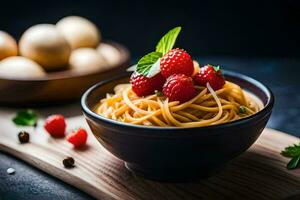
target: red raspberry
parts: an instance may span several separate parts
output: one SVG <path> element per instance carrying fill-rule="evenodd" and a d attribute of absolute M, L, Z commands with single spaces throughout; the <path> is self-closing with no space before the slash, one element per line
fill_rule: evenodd
<path fill-rule="evenodd" d="M 196 83 L 202 86 L 206 86 L 206 83 L 209 82 L 210 86 L 215 90 L 221 89 L 225 83 L 225 80 L 219 67 L 214 67 L 211 65 L 207 65 L 201 68 L 200 67 L 200 72 L 199 72 L 194 75 L 194 79 Z"/>
<path fill-rule="evenodd" d="M 66 124 L 65 121 L 64 117 L 62 115 L 56 114 L 58 115 L 52 115 L 47 118 L 45 122 L 44 127 L 47 131 L 52 137 L 64 137 L 65 135 Z"/>
<path fill-rule="evenodd" d="M 161 91 L 162 89 L 162 87 L 165 81 L 165 79 L 160 73 L 150 78 L 147 77 L 142 75 L 135 72 L 136 73 L 133 73 L 130 79 L 130 81 L 132 85 L 132 89 L 139 97 L 146 96 L 152 94 L 154 94 L 154 91 L 157 90 Z"/>
<path fill-rule="evenodd" d="M 161 59 L 160 64 L 161 74 L 166 78 L 174 74 L 183 74 L 188 76 L 192 75 L 194 70 L 193 61 L 191 57 L 185 50 L 176 48 L 171 50 L 164 55 Z"/>
<path fill-rule="evenodd" d="M 196 90 L 195 90 L 192 78 L 187 76 L 183 74 L 175 74 L 171 76 L 170 76 L 167 80 L 163 87 L 163 94 L 170 99 L 168 100 L 171 101 L 176 101 L 185 102 L 189 100 L 195 96 L 196 92 Z"/>
<path fill-rule="evenodd" d="M 86 143 L 88 135 L 85 129 L 81 128 L 79 129 L 78 129 L 70 133 L 67 137 L 67 141 L 71 143 L 76 148 L 78 148 L 84 146 Z"/>

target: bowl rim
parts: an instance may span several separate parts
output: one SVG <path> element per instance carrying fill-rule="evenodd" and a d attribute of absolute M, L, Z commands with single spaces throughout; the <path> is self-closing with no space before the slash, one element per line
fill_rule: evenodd
<path fill-rule="evenodd" d="M 189 130 L 193 129 L 202 130 L 209 130 L 219 128 L 224 128 L 246 123 L 260 116 L 264 118 L 265 114 L 270 112 L 272 109 L 275 101 L 273 93 L 269 87 L 257 80 L 246 75 L 236 72 L 228 70 L 222 70 L 224 75 L 227 75 L 239 79 L 243 80 L 254 85 L 262 91 L 268 98 L 266 103 L 262 109 L 256 113 L 247 117 L 234 121 L 216 125 L 205 126 L 201 127 L 167 127 L 153 126 L 137 125 L 118 121 L 104 117 L 92 111 L 87 104 L 87 99 L 92 92 L 96 89 L 107 83 L 123 78 L 127 77 L 131 74 L 129 72 L 125 72 L 119 75 L 109 79 L 100 82 L 92 86 L 88 89 L 84 93 L 81 98 L 81 105 L 82 109 L 85 114 L 89 115 L 95 119 L 99 120 L 116 125 L 131 128 L 141 129 L 154 130 Z M 258 97 L 261 101 L 263 100 Z"/>
<path fill-rule="evenodd" d="M 40 77 L 25 78 L 11 77 L 0 76 L 0 82 L 1 80 L 10 81 L 31 82 L 37 81 L 35 82 L 44 81 L 50 81 L 64 79 L 68 79 L 78 77 L 90 76 L 90 75 L 106 73 L 111 70 L 124 67 L 127 62 L 129 62 L 130 54 L 128 49 L 123 45 L 119 43 L 115 42 L 111 40 L 105 40 L 99 44 L 106 44 L 111 46 L 118 50 L 120 54 L 120 61 L 112 66 L 111 67 L 110 69 L 103 71 L 96 70 L 96 71 L 79 72 L 73 71 L 67 69 L 58 71 L 54 71 L 50 73 L 47 73 L 46 76 Z"/>

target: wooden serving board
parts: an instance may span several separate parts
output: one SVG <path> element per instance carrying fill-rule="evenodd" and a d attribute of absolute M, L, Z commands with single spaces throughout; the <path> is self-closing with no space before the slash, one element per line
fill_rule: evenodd
<path fill-rule="evenodd" d="M 88 145 L 85 149 L 75 150 L 63 139 L 52 139 L 43 129 L 43 120 L 47 115 L 55 113 L 63 113 L 67 118 L 68 130 L 78 127 L 85 127 L 89 130 L 81 113 L 78 105 L 71 105 L 62 107 L 39 109 L 40 117 L 37 129 L 31 128 L 17 127 L 10 121 L 17 110 L 0 108 L 0 149 L 13 155 L 62 180 L 78 188 L 99 199 L 218 199 L 280 199 L 292 197 L 299 197 L 300 191 L 300 169 L 288 171 L 285 167 L 288 159 L 281 156 L 280 151 L 286 146 L 300 141 L 298 139 L 281 132 L 270 129 L 265 129 L 263 133 L 255 144 L 246 152 L 228 164 L 225 169 L 212 177 L 195 182 L 185 183 L 165 183 L 157 182 L 138 177 L 128 172 L 124 166 L 123 162 L 112 155 L 103 148 L 90 133 L 88 141 Z M 31 135 L 31 142 L 27 144 L 19 144 L 17 137 L 17 133 L 21 130 L 27 130 Z M 62 160 L 67 156 L 75 157 L 76 167 L 72 169 L 65 169 L 62 164 Z"/>

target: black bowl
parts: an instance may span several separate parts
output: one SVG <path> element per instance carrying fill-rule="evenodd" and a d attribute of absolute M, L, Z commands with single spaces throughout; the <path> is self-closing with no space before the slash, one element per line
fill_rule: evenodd
<path fill-rule="evenodd" d="M 101 82 L 95 85 L 86 91 L 82 98 L 81 103 L 85 117 L 93 133 L 97 139 L 107 150 L 120 159 L 125 161 L 125 166 L 131 171 L 139 175 L 152 179 L 164 181 L 187 181 L 208 176 L 219 169 L 225 164 L 248 149 L 257 139 L 265 127 L 270 117 L 274 101 L 274 97 L 270 89 L 259 82 L 247 76 L 235 72 L 223 71 L 226 79 L 239 85 L 244 89 L 256 95 L 264 103 L 264 108 L 260 111 L 253 115 L 243 119 L 223 124 L 204 127 L 194 128 L 162 127 L 152 127 L 137 125 L 115 121 L 101 116 L 93 112 L 93 108 L 106 93 L 112 92 L 115 85 L 122 83 L 128 83 L 130 74 L 127 73 L 107 81 Z"/>

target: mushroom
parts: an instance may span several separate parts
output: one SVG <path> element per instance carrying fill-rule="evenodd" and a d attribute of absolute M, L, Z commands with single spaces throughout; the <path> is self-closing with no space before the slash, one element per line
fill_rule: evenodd
<path fill-rule="evenodd" d="M 70 57 L 69 63 L 72 70 L 81 72 L 102 71 L 109 69 L 109 66 L 104 58 L 98 53 L 96 49 L 90 48 L 78 48 L 80 49 L 73 50 L 73 51 Z"/>
<path fill-rule="evenodd" d="M 45 76 L 46 74 L 41 66 L 35 62 L 27 58 L 19 56 L 14 56 L 3 59 L 0 63 L 0 75 L 1 77 L 12 78 L 39 78 Z"/>
<path fill-rule="evenodd" d="M 98 46 L 97 50 L 105 59 L 109 65 L 113 66 L 120 62 L 120 55 L 121 57 L 119 50 L 113 46 L 108 44 L 102 43 Z"/>
<path fill-rule="evenodd" d="M 41 65 L 46 70 L 55 70 L 60 69 L 66 66 L 68 62 L 71 53 L 71 49 L 67 41 L 64 37 L 56 28 L 56 26 L 49 24 L 39 24 L 32 27 L 25 31 L 20 40 L 19 45 L 19 50 L 21 55 L 25 57 L 29 58 L 35 61 Z"/>
<path fill-rule="evenodd" d="M 0 31 L 0 60 L 4 59 L 4 58 L 12 56 L 16 56 L 18 53 L 18 49 L 17 44 L 15 40 L 12 36 L 7 33 L 3 31 Z"/>
<path fill-rule="evenodd" d="M 96 48 L 100 42 L 101 38 L 100 32 L 96 25 L 92 23 L 92 22 L 82 17 L 76 16 L 68 16 L 58 21 L 56 25 L 58 29 L 64 36 L 67 40 L 73 49 L 85 47 Z"/>

